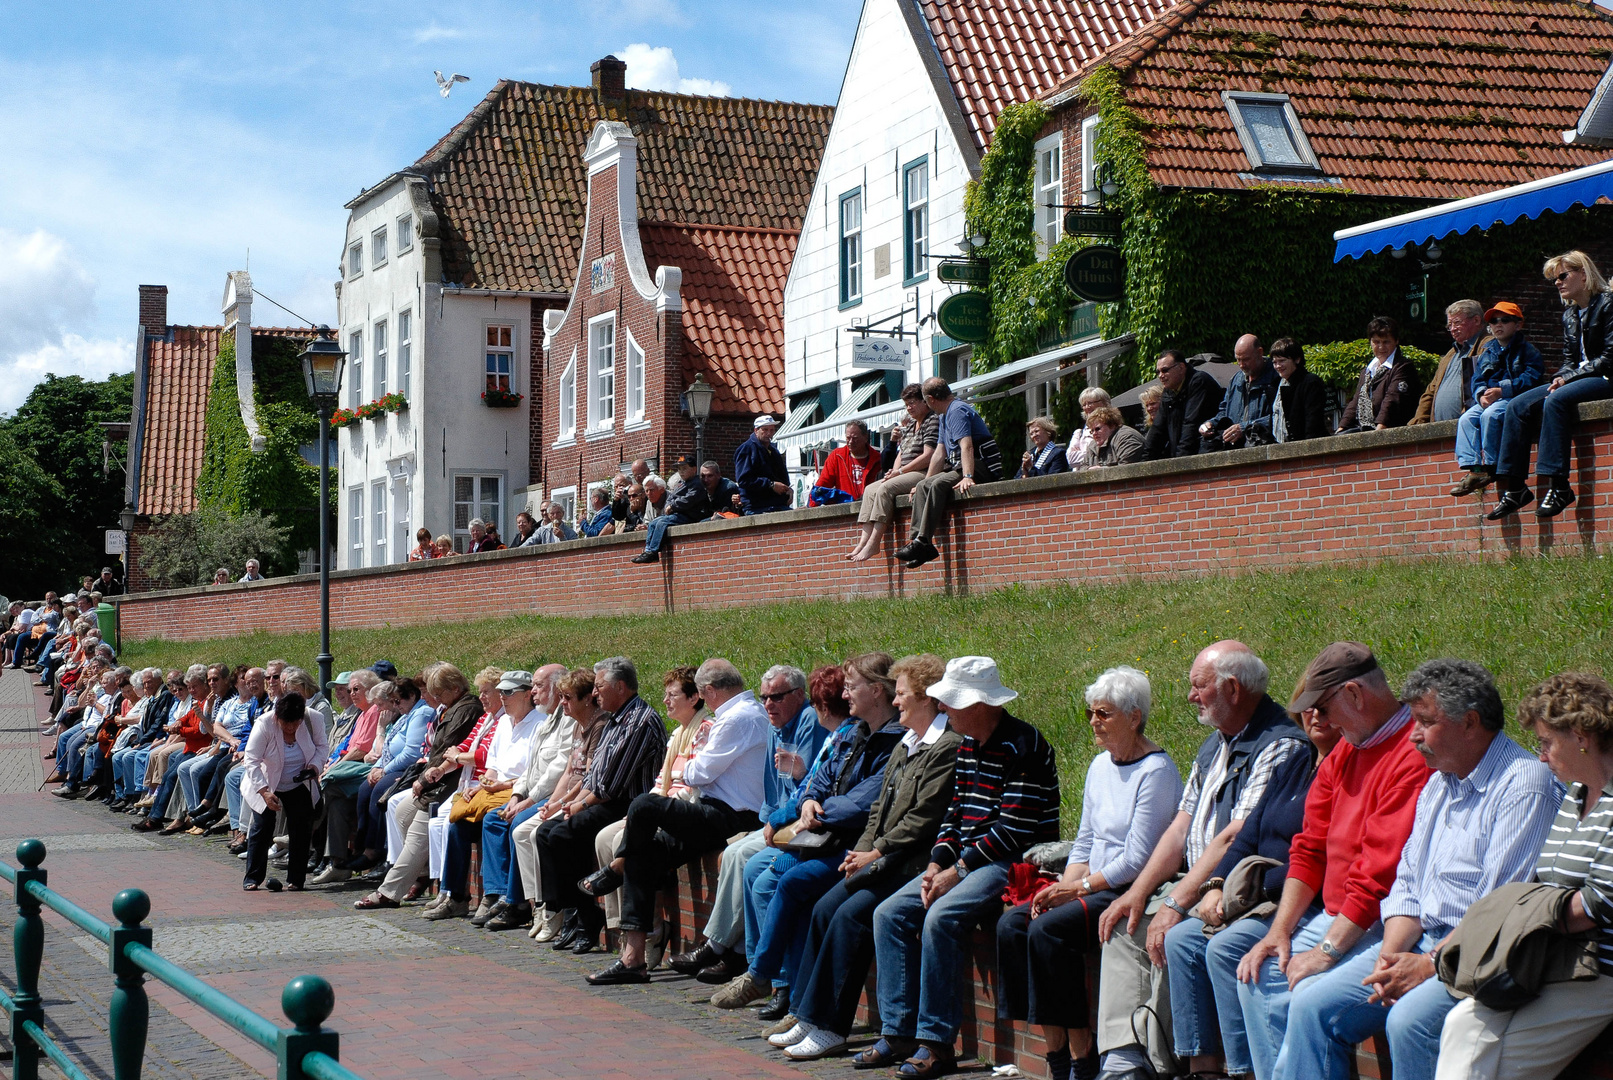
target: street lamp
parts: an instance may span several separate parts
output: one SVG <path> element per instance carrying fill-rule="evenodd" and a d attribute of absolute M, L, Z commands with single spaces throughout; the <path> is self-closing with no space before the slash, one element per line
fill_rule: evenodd
<path fill-rule="evenodd" d="M 685 391 L 686 409 L 696 428 L 696 452 L 697 466 L 704 462 L 703 433 L 705 425 L 710 416 L 715 389 L 704 380 L 703 373 L 697 373 L 694 381 Z"/>
<path fill-rule="evenodd" d="M 321 325 L 314 338 L 300 354 L 307 393 L 315 405 L 319 420 L 319 499 L 320 649 L 317 659 L 321 692 L 327 692 L 331 678 L 329 579 L 329 457 L 328 446 L 330 419 L 337 404 L 346 354 L 327 326 Z"/>

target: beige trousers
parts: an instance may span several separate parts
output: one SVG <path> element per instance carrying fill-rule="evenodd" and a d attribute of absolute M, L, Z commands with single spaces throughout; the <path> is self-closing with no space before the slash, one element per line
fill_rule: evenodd
<path fill-rule="evenodd" d="M 595 841 L 596 865 L 602 868 L 617 856 L 625 828 L 625 818 L 607 825 L 596 834 Z M 621 909 L 621 890 L 617 889 L 602 899 L 607 919 L 607 929 L 619 929 Z"/>
<path fill-rule="evenodd" d="M 428 854 L 428 833 L 430 817 L 412 796 L 390 799 L 388 809 L 403 839 L 398 855 L 378 891 L 391 900 L 401 901 L 413 883 L 426 870 Z"/>
<path fill-rule="evenodd" d="M 1145 1048 L 1156 1070 L 1162 1075 L 1169 1075 L 1173 1065 L 1169 980 L 1165 971 L 1153 965 L 1146 952 L 1146 939 L 1153 916 L 1144 915 L 1133 934 L 1126 934 L 1123 920 L 1101 951 L 1097 1036 L 1098 1052 L 1139 1044 Z"/>
<path fill-rule="evenodd" d="M 896 498 L 911 492 L 924 477 L 924 472 L 913 471 L 869 484 L 865 489 L 859 508 L 858 521 L 862 523 L 887 523 L 893 518 Z"/>
<path fill-rule="evenodd" d="M 148 765 L 144 782 L 149 787 L 156 787 L 161 784 L 169 758 L 174 753 L 182 751 L 184 745 L 182 740 L 175 738 L 174 740 L 157 746 L 148 757 Z"/>
<path fill-rule="evenodd" d="M 1447 1014 L 1441 1041 L 1436 1080 L 1529 1080 L 1556 1076 L 1607 1027 L 1613 1015 L 1613 977 L 1602 976 L 1593 981 L 1573 981 L 1548 984 L 1538 998 L 1513 1011 L 1498 1011 L 1478 1004 L 1472 999 L 1463 999 Z"/>
<path fill-rule="evenodd" d="M 542 891 L 539 873 L 539 858 L 534 834 L 545 819 L 536 814 L 513 828 L 511 835 L 524 892 L 535 911 L 542 906 Z"/>

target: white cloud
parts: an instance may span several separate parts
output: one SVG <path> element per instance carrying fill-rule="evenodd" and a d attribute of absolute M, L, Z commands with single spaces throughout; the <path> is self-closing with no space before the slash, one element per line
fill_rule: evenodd
<path fill-rule="evenodd" d="M 420 45 L 438 41 L 463 39 L 468 36 L 468 32 L 462 28 L 444 27 L 434 22 L 425 27 L 412 32 L 412 38 L 415 44 Z"/>
<path fill-rule="evenodd" d="M 131 339 L 89 340 L 69 331 L 55 341 L 31 352 L 13 357 L 0 357 L 0 413 L 11 413 L 22 404 L 33 387 L 44 380 L 45 375 L 77 375 L 89 380 L 99 381 L 113 374 L 132 370 L 134 357 L 133 343 Z"/>
<path fill-rule="evenodd" d="M 653 47 L 645 43 L 635 43 L 627 46 L 619 56 L 626 64 L 626 84 L 632 88 L 711 96 L 730 96 L 733 91 L 729 83 L 701 78 L 681 78 L 678 62 L 671 48 L 666 46 Z"/>

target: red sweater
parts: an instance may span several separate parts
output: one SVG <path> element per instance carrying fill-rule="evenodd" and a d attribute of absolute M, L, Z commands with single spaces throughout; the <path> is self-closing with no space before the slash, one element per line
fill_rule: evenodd
<path fill-rule="evenodd" d="M 1288 875 L 1320 891 L 1326 910 L 1367 929 L 1378 921 L 1380 904 L 1394 883 L 1401 854 L 1412 828 L 1419 795 L 1432 772 L 1409 740 L 1410 723 L 1393 736 L 1366 750 L 1341 741 L 1322 762 L 1307 795 L 1303 828 L 1292 840 Z"/>
<path fill-rule="evenodd" d="M 856 500 L 862 500 L 866 485 L 879 477 L 881 460 L 879 452 L 871 446 L 867 450 L 865 459 L 860 463 L 852 457 L 849 447 L 841 446 L 831 451 L 816 481 L 818 486 L 835 488 L 847 492 Z"/>

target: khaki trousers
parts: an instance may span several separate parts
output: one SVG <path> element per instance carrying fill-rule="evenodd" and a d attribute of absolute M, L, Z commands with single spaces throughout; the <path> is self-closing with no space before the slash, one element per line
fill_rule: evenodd
<path fill-rule="evenodd" d="M 912 497 L 912 526 L 909 533 L 913 537 L 922 537 L 933 542 L 945 526 L 948 508 L 954 493 L 954 487 L 963 478 L 960 470 L 949 469 L 925 478 L 915 487 Z"/>
<path fill-rule="evenodd" d="M 1556 1076 L 1607 1027 L 1613 1014 L 1613 977 L 1601 976 L 1595 980 L 1548 983 L 1537 998 L 1512 1012 L 1492 1010 L 1469 998 L 1461 1000 L 1446 1016 L 1435 1080 L 1526 1080 Z"/>
<path fill-rule="evenodd" d="M 157 746 L 148 757 L 148 765 L 145 778 L 145 784 L 150 787 L 160 786 L 170 757 L 173 753 L 183 751 L 183 740 L 175 739 L 173 741 Z"/>
<path fill-rule="evenodd" d="M 403 838 L 397 857 L 378 891 L 389 899 L 401 901 L 413 883 L 426 870 L 428 854 L 428 833 L 430 817 L 413 796 L 390 799 L 388 809 Z"/>
<path fill-rule="evenodd" d="M 618 855 L 626 823 L 625 818 L 606 825 L 595 835 L 595 850 L 597 864 L 601 869 Z M 617 889 L 602 899 L 607 920 L 606 924 L 608 929 L 619 929 L 622 903 L 621 890 Z"/>
<path fill-rule="evenodd" d="M 910 493 L 925 476 L 922 471 L 913 471 L 870 483 L 865 489 L 859 508 L 858 521 L 862 523 L 887 523 L 894 517 L 895 501 L 899 496 Z"/>
<path fill-rule="evenodd" d="M 1099 1053 L 1127 1046 L 1140 1045 L 1146 1050 L 1156 1070 L 1162 1075 L 1170 1075 L 1173 1065 L 1169 980 L 1166 971 L 1153 965 L 1146 952 L 1146 939 L 1153 916 L 1146 915 L 1139 920 L 1135 933 L 1127 934 L 1123 919 L 1101 951 L 1098 1014 L 1096 1037 Z"/>
<path fill-rule="evenodd" d="M 511 835 L 524 892 L 535 909 L 541 907 L 542 890 L 539 869 L 539 854 L 535 839 L 536 830 L 545 820 L 541 814 L 536 814 L 513 828 Z"/>

